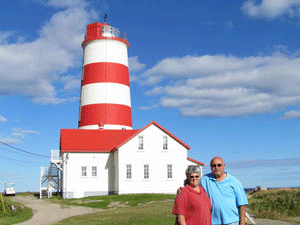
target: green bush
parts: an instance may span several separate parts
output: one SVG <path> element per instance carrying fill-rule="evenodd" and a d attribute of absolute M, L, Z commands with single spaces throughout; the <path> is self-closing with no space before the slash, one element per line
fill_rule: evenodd
<path fill-rule="evenodd" d="M 262 218 L 277 219 L 290 221 L 293 220 L 293 217 L 300 217 L 300 189 L 272 189 L 274 190 L 263 191 L 259 191 L 254 193 L 250 195 L 249 204 L 248 208 L 250 209 L 252 214 L 256 215 L 257 218 Z"/>

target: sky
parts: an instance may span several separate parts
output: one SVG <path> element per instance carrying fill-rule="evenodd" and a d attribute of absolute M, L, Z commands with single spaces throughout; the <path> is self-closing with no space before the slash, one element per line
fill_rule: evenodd
<path fill-rule="evenodd" d="M 209 164 L 211 157 L 222 156 L 226 163 L 226 171 L 239 179 L 245 188 L 264 187 L 300 187 L 300 128 L 299 124 L 300 114 L 300 0 L 160 0 L 100 1 L 84 0 L 11 0 L 1 4 L 0 13 L 0 191 L 6 182 L 16 182 L 16 191 L 39 191 L 40 173 L 40 166 L 50 166 L 50 149 L 59 149 L 60 128 L 78 128 L 80 85 L 83 52 L 81 46 L 85 33 L 86 25 L 95 22 L 103 22 L 104 13 L 108 14 L 107 23 L 126 33 L 129 44 L 129 63 L 133 129 L 140 129 L 153 120 L 157 122 L 191 147 L 188 156 L 206 164 L 204 173 L 210 172 Z"/>

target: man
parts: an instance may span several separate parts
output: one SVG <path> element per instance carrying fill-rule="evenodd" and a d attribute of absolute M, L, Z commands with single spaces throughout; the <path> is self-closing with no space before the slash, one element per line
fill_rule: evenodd
<path fill-rule="evenodd" d="M 221 157 L 216 156 L 211 160 L 210 164 L 212 173 L 206 174 L 201 178 L 200 183 L 207 193 L 211 201 L 212 209 L 212 224 L 233 225 L 245 225 L 245 217 L 246 211 L 245 207 L 248 203 L 245 193 L 241 184 L 237 179 L 226 172 L 224 172 L 225 167 L 225 163 Z"/>

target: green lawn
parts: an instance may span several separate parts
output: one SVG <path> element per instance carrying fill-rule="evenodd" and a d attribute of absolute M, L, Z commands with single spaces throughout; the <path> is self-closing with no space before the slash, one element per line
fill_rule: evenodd
<path fill-rule="evenodd" d="M 103 212 L 86 215 L 73 217 L 63 220 L 56 224 L 71 224 L 69 225 L 83 224 L 87 225 L 94 224 L 113 225 L 111 224 L 134 225 L 147 225 L 152 224 L 163 225 L 174 224 L 175 218 L 172 214 L 172 210 L 174 202 L 172 201 L 166 201 L 162 202 L 158 202 L 150 204 L 139 205 L 133 207 L 119 208 L 115 210 L 108 210 Z"/>
<path fill-rule="evenodd" d="M 10 197 L 3 197 L 5 208 L 6 214 L 4 211 L 3 206 L 1 200 L 0 201 L 0 224 L 3 225 L 9 225 L 19 223 L 28 220 L 32 217 L 33 214 L 31 209 L 24 206 L 18 203 L 10 201 Z M 9 208 L 10 205 L 12 205 L 17 209 L 13 211 L 12 212 Z"/>
<path fill-rule="evenodd" d="M 174 200 L 176 196 L 177 195 L 159 194 L 130 194 L 128 195 L 115 195 L 99 196 L 89 197 L 78 199 L 64 199 L 60 197 L 56 196 L 50 198 L 49 200 L 54 203 L 65 204 L 69 205 L 82 206 L 94 208 L 99 208 L 106 209 L 113 202 L 119 202 L 126 205 L 131 206 L 137 206 L 138 204 L 142 204 L 148 202 L 158 201 L 169 200 Z"/>

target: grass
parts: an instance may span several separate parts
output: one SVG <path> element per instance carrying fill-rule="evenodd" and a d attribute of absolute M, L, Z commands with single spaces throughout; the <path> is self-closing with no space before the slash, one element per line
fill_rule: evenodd
<path fill-rule="evenodd" d="M 248 208 L 250 209 L 251 213 L 255 215 L 257 219 L 258 218 L 270 219 L 286 221 L 291 222 L 300 223 L 300 221 L 295 217 L 300 217 L 300 189 L 272 189 L 274 190 L 262 191 L 256 192 L 250 195 Z"/>
<path fill-rule="evenodd" d="M 78 199 L 63 199 L 62 197 L 56 196 L 51 197 L 50 200 L 51 202 L 56 203 L 69 205 L 80 206 L 95 208 L 107 209 L 109 205 L 113 202 L 118 202 L 121 204 L 125 204 L 129 206 L 137 206 L 138 204 L 142 204 L 147 202 L 160 201 L 167 200 L 169 199 L 174 200 L 176 196 L 175 195 L 159 194 L 131 194 L 129 195 L 117 195 L 97 196 L 89 197 Z"/>
<path fill-rule="evenodd" d="M 10 197 L 7 197 L 3 196 L 4 203 L 5 207 L 6 214 L 4 213 L 3 206 L 1 200 L 0 201 L 0 224 L 3 225 L 9 225 L 19 223 L 30 219 L 33 215 L 32 210 L 18 203 L 14 202 L 10 200 Z M 14 206 L 16 210 L 10 210 L 10 206 Z"/>
<path fill-rule="evenodd" d="M 56 224 L 64 224 L 69 225 L 83 224 L 87 225 L 100 224 L 111 225 L 115 224 L 130 225 L 138 225 L 161 224 L 174 224 L 176 216 L 172 215 L 173 201 L 166 201 L 164 202 L 159 202 L 151 204 L 140 205 L 133 207 L 119 208 L 115 210 L 107 210 L 103 212 L 73 217 L 68 218 L 61 221 Z"/>

